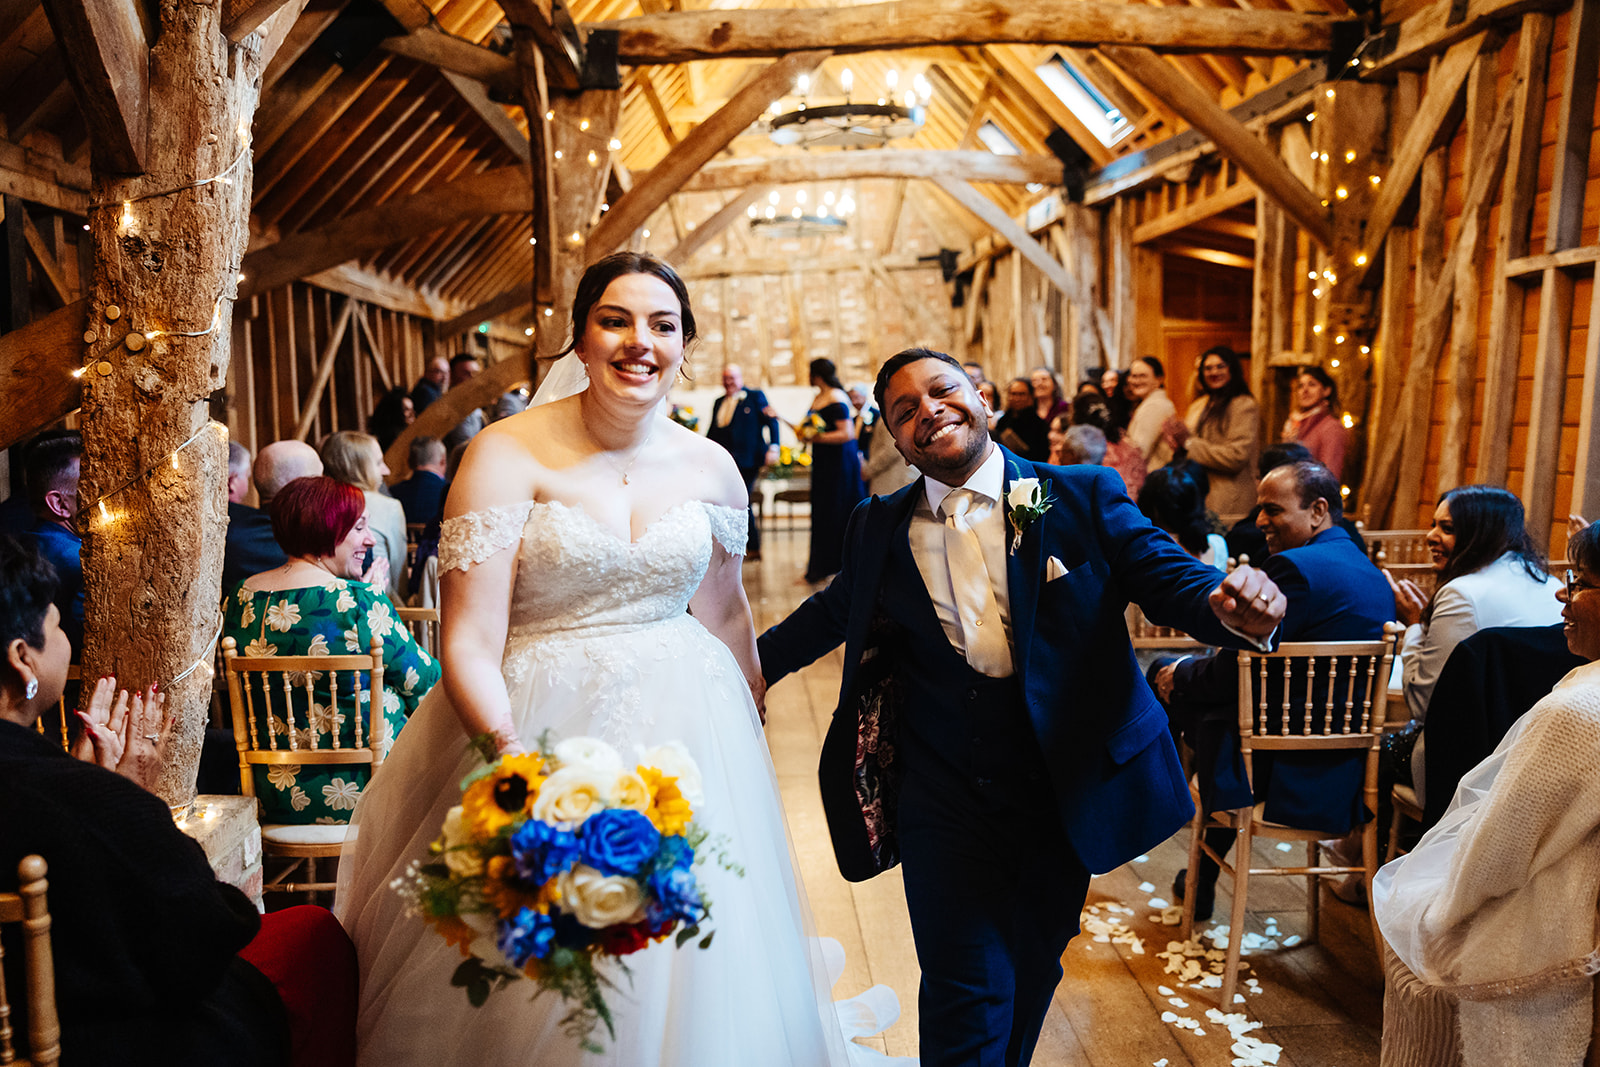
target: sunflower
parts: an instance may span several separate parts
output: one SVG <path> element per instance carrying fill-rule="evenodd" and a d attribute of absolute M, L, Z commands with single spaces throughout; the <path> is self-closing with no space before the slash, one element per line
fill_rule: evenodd
<path fill-rule="evenodd" d="M 665 835 L 681 834 L 692 816 L 692 808 L 678 788 L 676 776 L 666 776 L 658 769 L 651 767 L 639 767 L 638 772 L 645 781 L 652 798 L 651 805 L 645 812 L 646 816 L 659 832 Z"/>
<path fill-rule="evenodd" d="M 544 894 L 542 889 L 537 892 L 530 892 L 517 883 L 515 862 L 508 856 L 495 856 L 488 861 L 483 889 L 483 900 L 503 919 L 509 919 L 517 915 L 524 906 L 546 912 L 548 905 L 540 906 Z"/>
<path fill-rule="evenodd" d="M 442 917 L 431 917 L 427 919 L 443 937 L 448 946 L 458 946 L 464 958 L 471 955 L 470 945 L 476 936 L 475 932 L 457 916 L 444 916 Z"/>
<path fill-rule="evenodd" d="M 469 832 L 474 839 L 491 838 L 526 815 L 544 780 L 542 757 L 536 753 L 505 755 L 495 765 L 491 772 L 471 784 L 463 794 L 462 805 Z"/>

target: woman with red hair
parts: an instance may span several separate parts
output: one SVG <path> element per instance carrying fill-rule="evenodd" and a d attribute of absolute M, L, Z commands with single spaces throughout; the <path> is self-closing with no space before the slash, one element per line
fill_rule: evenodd
<path fill-rule="evenodd" d="M 224 635 L 233 637 L 244 656 L 341 655 L 366 652 L 374 636 L 383 643 L 384 685 L 381 711 L 371 717 L 372 742 L 385 753 L 416 704 L 439 679 L 440 667 L 412 638 L 383 589 L 362 582 L 361 562 L 375 539 L 368 528 L 367 503 L 362 490 L 328 477 L 306 477 L 291 482 L 270 502 L 274 536 L 289 558 L 284 566 L 248 577 L 226 598 Z M 263 824 L 347 823 L 371 772 L 363 764 L 256 767 L 255 792 L 261 803 Z M 337 729 L 341 748 L 355 745 L 355 718 L 341 714 L 335 722 L 327 709 L 329 678 L 313 678 L 311 724 L 321 733 Z M 306 722 L 304 689 L 292 691 L 297 722 Z M 340 704 L 348 708 L 354 678 L 340 679 Z M 271 710 L 277 732 L 286 732 L 281 705 Z M 263 733 L 267 726 L 264 717 L 256 724 Z M 333 744 L 330 737 L 322 737 L 319 746 Z"/>

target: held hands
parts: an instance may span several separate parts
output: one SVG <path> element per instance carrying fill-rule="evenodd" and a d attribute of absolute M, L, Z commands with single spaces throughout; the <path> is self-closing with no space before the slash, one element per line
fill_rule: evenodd
<path fill-rule="evenodd" d="M 1397 617 L 1406 626 L 1419 624 L 1428 599 L 1421 589 L 1414 581 L 1407 579 L 1397 580 L 1385 569 L 1383 573 L 1393 592 Z"/>
<path fill-rule="evenodd" d="M 1265 638 L 1275 630 L 1285 615 L 1287 599 L 1263 571 L 1242 563 L 1228 574 L 1209 596 L 1210 605 L 1219 621 L 1237 631 L 1255 638 Z"/>
<path fill-rule="evenodd" d="M 153 786 L 165 762 L 167 749 L 174 721 L 164 713 L 166 694 L 157 692 L 155 684 L 131 697 L 127 690 L 116 690 L 116 678 L 102 678 L 97 682 L 87 708 L 76 712 L 85 727 L 73 750 L 74 756 L 120 774 L 148 789 Z"/>
<path fill-rule="evenodd" d="M 1163 437 L 1169 446 L 1176 450 L 1184 447 L 1190 435 L 1189 429 L 1183 421 L 1175 416 L 1170 416 L 1162 423 L 1161 432 Z"/>

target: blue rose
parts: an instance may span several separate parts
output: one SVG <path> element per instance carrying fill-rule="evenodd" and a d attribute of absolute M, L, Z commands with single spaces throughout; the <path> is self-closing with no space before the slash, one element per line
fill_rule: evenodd
<path fill-rule="evenodd" d="M 536 887 L 542 885 L 561 871 L 567 869 L 578 856 L 579 852 L 576 834 L 570 831 L 551 826 L 537 819 L 529 819 L 518 828 L 510 839 L 512 855 L 520 879 Z"/>
<path fill-rule="evenodd" d="M 608 876 L 632 876 L 655 857 L 661 843 L 661 835 L 644 815 L 631 809 L 608 809 L 592 816 L 583 823 L 579 832 L 579 849 L 582 862 Z"/>
<path fill-rule="evenodd" d="M 655 867 L 658 871 L 674 868 L 688 869 L 694 862 L 694 850 L 682 836 L 673 835 L 663 838 L 656 857 Z"/>
<path fill-rule="evenodd" d="M 681 920 L 691 924 L 699 922 L 706 914 L 697 879 L 687 867 L 675 866 L 657 870 L 646 880 L 646 888 L 654 899 L 648 908 L 648 921 L 653 925 Z"/>
<path fill-rule="evenodd" d="M 529 907 L 522 907 L 512 919 L 498 921 L 497 946 L 510 962 L 518 968 L 524 967 L 530 959 L 545 957 L 557 932 L 549 916 Z"/>

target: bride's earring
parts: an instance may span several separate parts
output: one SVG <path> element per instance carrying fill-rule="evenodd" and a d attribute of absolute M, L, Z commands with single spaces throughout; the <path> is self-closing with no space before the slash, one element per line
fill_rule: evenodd
<path fill-rule="evenodd" d="M 25 688 L 25 699 L 30 700 L 34 699 L 38 692 L 38 680 L 34 678 L 27 681 Z"/>

